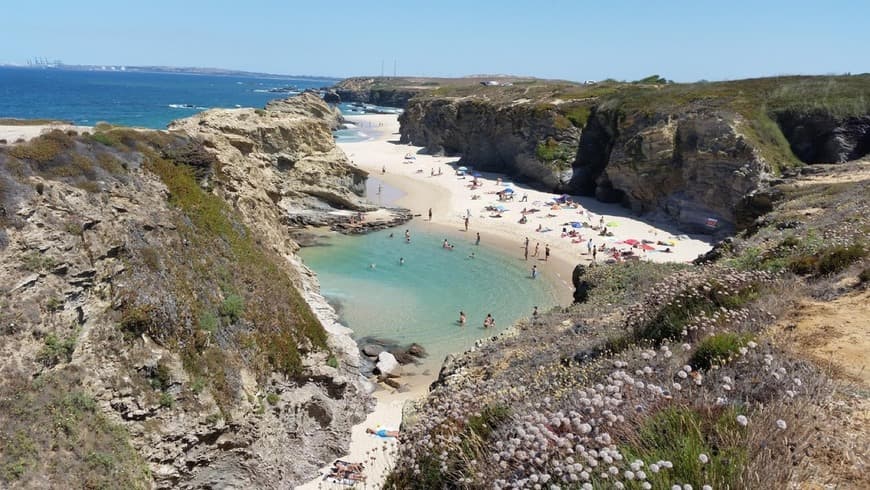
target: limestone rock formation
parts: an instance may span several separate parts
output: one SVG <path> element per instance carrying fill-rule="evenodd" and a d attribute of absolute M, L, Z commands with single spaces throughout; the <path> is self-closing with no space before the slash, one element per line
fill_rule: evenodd
<path fill-rule="evenodd" d="M 461 163 L 477 170 L 507 173 L 521 181 L 552 191 L 560 190 L 571 178 L 571 168 L 581 131 L 553 108 L 527 103 L 505 105 L 471 98 L 425 98 L 412 100 L 399 119 L 401 124 L 401 142 L 422 146 L 430 153 L 462 156 Z"/>
<path fill-rule="evenodd" d="M 16 414 L 28 414 L 27 438 L 51 441 L 51 418 L 59 407 L 71 407 L 105 421 L 90 427 L 80 413 L 67 420 L 69 433 L 85 430 L 108 447 L 86 446 L 81 451 L 108 451 L 120 458 L 119 446 L 132 447 L 128 461 L 115 460 L 117 481 L 121 486 L 287 488 L 311 477 L 317 468 L 346 449 L 350 426 L 363 420 L 371 399 L 361 378 L 358 348 L 318 290 L 316 278 L 293 254 L 298 247 L 291 238 L 288 215 L 309 213 L 331 214 L 338 209 L 369 209 L 358 196 L 364 177 L 335 146 L 330 130 L 339 117 L 317 97 L 306 96 L 272 104 L 266 109 L 213 110 L 173 124 L 168 132 L 98 128 L 96 136 L 73 136 L 58 132 L 0 150 L 0 284 L 0 405 L 0 440 L 23 423 Z M 62 475 L 53 469 L 86 462 L 87 453 L 67 461 L 74 454 L 45 449 L 45 466 L 25 466 L 18 483 L 27 486 L 77 485 L 77 474 Z M 32 399 L 38 392 L 42 405 L 31 403 L 25 411 L 6 402 Z M 54 379 L 65 391 L 46 389 Z M 39 386 L 26 384 L 37 376 L 44 380 Z M 69 403 L 67 390 L 78 398 Z"/>

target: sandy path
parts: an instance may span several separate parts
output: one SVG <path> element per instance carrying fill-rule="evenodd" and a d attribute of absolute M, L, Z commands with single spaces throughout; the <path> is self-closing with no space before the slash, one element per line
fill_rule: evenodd
<path fill-rule="evenodd" d="M 368 115 L 346 117 L 371 137 L 367 141 L 339 143 L 340 147 L 356 165 L 387 184 L 405 192 L 394 204 L 413 210 L 424 226 L 431 226 L 441 232 L 472 239 L 479 231 L 482 244 L 497 247 L 523 261 L 523 241 L 528 236 L 532 255 L 536 243 L 540 244 L 538 258 L 529 257 L 528 266 L 536 265 L 542 274 L 553 274 L 551 278 L 563 285 L 558 294 L 561 303 L 566 304 L 572 299 L 571 273 L 576 263 L 589 263 L 593 258 L 587 253 L 586 240 L 591 237 L 595 245 L 606 243 L 609 247 L 626 238 L 673 241 L 672 253 L 651 252 L 643 254 L 645 259 L 656 261 L 689 261 L 710 249 L 708 240 L 673 236 L 675 232 L 663 226 L 655 227 L 631 217 L 623 207 L 600 203 L 590 198 L 575 198 L 582 208 L 554 210 L 544 204 L 556 195 L 530 189 L 521 185 L 512 185 L 518 196 L 512 201 L 500 202 L 494 193 L 504 187 L 497 184 L 498 174 L 486 173 L 479 180 L 484 185 L 474 190 L 468 188 L 472 178 L 458 178 L 449 163 L 458 161 L 456 157 L 441 157 L 419 154 L 420 148 L 398 144 L 398 121 L 396 115 Z M 410 391 L 403 393 L 383 390 L 376 393 L 377 405 L 365 422 L 353 428 L 349 454 L 342 460 L 365 463 L 366 484 L 359 483 L 356 488 L 379 488 L 390 467 L 396 442 L 383 440 L 366 434 L 364 429 L 382 427 L 398 428 L 401 423 L 403 404 L 425 394 L 439 367 L 431 361 L 428 366 L 406 367 L 401 381 L 408 384 Z M 571 238 L 562 238 L 563 223 L 589 221 L 596 224 L 603 216 L 605 223 L 617 223 L 609 228 L 615 237 L 603 238 L 588 229 L 580 229 L 583 243 L 572 243 Z M 325 481 L 321 477 L 298 487 L 302 489 L 336 489 L 349 487 Z M 507 210 L 500 219 L 484 209 L 488 205 L 503 205 Z M 523 207 L 538 208 L 540 212 L 529 214 L 528 224 L 518 223 Z M 541 260 L 547 244 L 551 246 L 551 256 L 547 262 Z M 464 231 L 464 217 L 470 212 L 469 231 Z M 553 230 L 548 232 L 536 232 L 537 225 Z M 428 208 L 433 210 L 432 220 L 428 221 Z M 519 202 L 524 194 L 528 195 L 528 202 Z M 413 160 L 404 158 L 408 154 L 415 155 Z M 627 250 L 629 245 L 615 245 Z M 320 471 L 325 475 L 329 466 Z M 476 193 L 481 199 L 471 199 Z M 433 171 L 442 175 L 431 176 Z"/>

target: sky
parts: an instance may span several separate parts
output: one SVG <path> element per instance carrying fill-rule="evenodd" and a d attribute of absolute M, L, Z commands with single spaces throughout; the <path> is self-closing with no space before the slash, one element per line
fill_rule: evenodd
<path fill-rule="evenodd" d="M 16 2 L 15 8 L 3 7 L 3 27 L 0 31 L 0 63 L 22 63 L 35 56 L 61 60 L 67 64 L 192 66 L 222 68 L 293 75 L 357 76 L 393 74 L 394 64 L 398 75 L 457 76 L 476 74 L 509 74 L 573 80 L 635 80 L 655 73 L 675 81 L 717 80 L 789 74 L 870 73 L 870 1 L 692 0 L 539 0 L 535 1 L 443 0 L 294 1 L 264 0 L 152 0 L 133 2 L 98 0 L 41 0 Z"/>

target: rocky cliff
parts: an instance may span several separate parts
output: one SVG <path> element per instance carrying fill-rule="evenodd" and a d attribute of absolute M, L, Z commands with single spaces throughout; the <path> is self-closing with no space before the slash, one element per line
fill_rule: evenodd
<path fill-rule="evenodd" d="M 521 181 L 555 191 L 593 195 L 606 202 L 620 202 L 639 213 L 653 212 L 672 218 L 687 230 L 728 233 L 745 221 L 746 201 L 765 191 L 769 180 L 783 171 L 805 164 L 850 161 L 870 153 L 870 107 L 866 103 L 870 88 L 869 76 L 847 77 L 793 77 L 696 84 L 629 84 L 614 82 L 583 86 L 564 83 L 531 83 L 501 87 L 455 87 L 418 95 L 410 100 L 401 119 L 401 141 L 423 146 L 427 151 L 461 155 L 463 165 L 510 174 Z"/>
<path fill-rule="evenodd" d="M 379 83 L 379 79 L 372 77 L 347 78 L 330 89 L 339 96 L 339 102 L 359 102 L 388 107 L 404 107 L 411 98 L 425 90 L 428 87 L 401 87 L 383 83 Z"/>
<path fill-rule="evenodd" d="M 303 97 L 264 109 L 213 110 L 176 123 L 166 132 L 100 127 L 92 134 L 52 132 L 26 143 L 0 147 L 0 268 L 5 281 L 0 287 L 0 483 L 10 487 L 44 487 L 169 488 L 235 487 L 286 488 L 310 477 L 315 469 L 345 450 L 350 426 L 364 419 L 370 400 L 359 376 L 358 349 L 318 291 L 316 280 L 292 254 L 298 247 L 290 238 L 293 213 L 335 214 L 336 209 L 365 209 L 357 194 L 364 178 L 335 147 L 330 129 L 336 115 L 317 97 Z"/>
<path fill-rule="evenodd" d="M 581 132 L 574 124 L 551 106 L 521 103 L 507 105 L 474 98 L 449 99 L 427 98 L 411 102 L 399 119 L 401 124 L 401 142 L 423 146 L 428 153 L 462 156 L 462 164 L 479 170 L 503 172 L 528 182 L 551 189 L 559 188 L 570 180 L 570 163 L 573 159 Z"/>

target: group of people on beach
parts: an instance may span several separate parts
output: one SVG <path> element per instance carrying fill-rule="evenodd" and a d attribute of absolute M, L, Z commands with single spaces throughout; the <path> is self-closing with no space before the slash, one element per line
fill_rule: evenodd
<path fill-rule="evenodd" d="M 528 237 L 525 237 L 523 246 L 524 250 L 524 260 L 528 260 L 530 255 L 529 254 L 529 247 L 530 241 Z M 539 260 L 548 261 L 551 251 L 549 244 L 545 244 L 544 258 Z M 530 257 L 538 257 L 540 242 L 536 242 L 536 244 L 533 252 Z"/>

